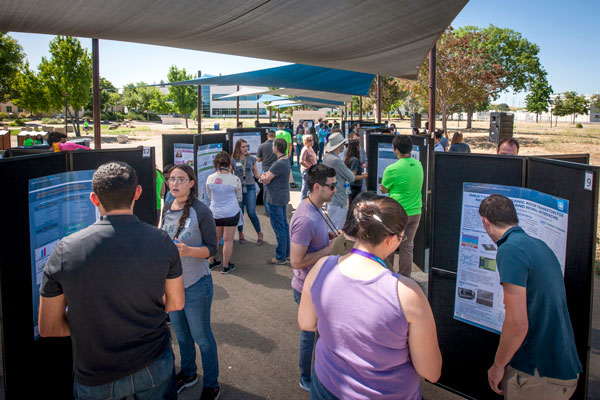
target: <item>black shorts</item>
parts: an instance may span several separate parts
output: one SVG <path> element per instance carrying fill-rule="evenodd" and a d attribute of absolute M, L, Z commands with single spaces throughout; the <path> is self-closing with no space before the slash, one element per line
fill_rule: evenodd
<path fill-rule="evenodd" d="M 226 226 L 230 227 L 233 226 L 233 227 L 237 226 L 239 221 L 240 215 L 239 211 L 235 216 L 231 217 L 216 219 L 215 220 L 216 226 Z"/>

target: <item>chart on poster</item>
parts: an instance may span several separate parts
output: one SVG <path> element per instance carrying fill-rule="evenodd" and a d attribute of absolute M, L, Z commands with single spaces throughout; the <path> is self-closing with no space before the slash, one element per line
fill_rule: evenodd
<path fill-rule="evenodd" d="M 455 298 L 454 319 L 497 333 L 501 332 L 505 314 L 502 287 L 496 263 L 497 246 L 484 229 L 479 212 L 479 204 L 490 195 L 496 193 L 504 195 L 513 201 L 519 220 L 519 226 L 529 235 L 545 242 L 556 255 L 564 275 L 565 266 L 569 201 L 560 198 L 525 188 L 474 183 L 463 183 L 463 197 Z"/>
<path fill-rule="evenodd" d="M 39 334 L 37 321 L 39 304 L 39 292 L 44 267 L 54 248 L 62 238 L 80 230 L 95 222 L 99 215 L 95 206 L 91 203 L 89 196 L 92 191 L 92 178 L 94 170 L 67 172 L 29 180 L 29 204 L 30 244 L 32 283 L 34 334 L 34 338 L 39 338 Z"/>

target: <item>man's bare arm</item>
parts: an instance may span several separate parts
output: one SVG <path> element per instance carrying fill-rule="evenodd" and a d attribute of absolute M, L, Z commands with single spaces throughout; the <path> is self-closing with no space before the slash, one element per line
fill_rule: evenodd
<path fill-rule="evenodd" d="M 39 317 L 38 324 L 40 336 L 45 337 L 63 337 L 70 336 L 70 328 L 67 320 L 66 309 L 67 305 L 65 296 L 64 294 L 54 297 L 46 297 L 40 296 Z"/>
<path fill-rule="evenodd" d="M 165 310 L 168 312 L 182 310 L 185 304 L 185 296 L 183 280 L 182 276 L 171 279 L 167 279 L 165 285 L 165 294 L 164 298 L 165 306 Z"/>

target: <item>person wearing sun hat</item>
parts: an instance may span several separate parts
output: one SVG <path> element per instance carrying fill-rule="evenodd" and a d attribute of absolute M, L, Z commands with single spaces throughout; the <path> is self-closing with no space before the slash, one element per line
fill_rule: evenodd
<path fill-rule="evenodd" d="M 331 202 L 327 203 L 327 212 L 329 217 L 334 224 L 336 229 L 341 229 L 345 221 L 348 207 L 348 199 L 345 187 L 346 181 L 350 183 L 355 180 L 353 172 L 347 167 L 342 159 L 338 156 L 343 150 L 347 140 L 340 132 L 334 132 L 329 136 L 329 140 L 324 149 L 325 153 L 323 160 L 323 164 L 336 170 L 337 182 L 336 191 Z"/>

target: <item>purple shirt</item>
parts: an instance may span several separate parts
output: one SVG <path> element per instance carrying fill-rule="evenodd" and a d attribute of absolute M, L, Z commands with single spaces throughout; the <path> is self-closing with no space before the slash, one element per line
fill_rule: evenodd
<path fill-rule="evenodd" d="M 316 252 L 328 246 L 329 242 L 328 227 L 320 210 L 307 201 L 302 201 L 295 211 L 290 222 L 290 234 L 291 242 L 307 247 L 307 253 Z M 308 273 L 313 265 L 300 269 L 293 269 L 294 276 L 291 285 L 293 289 L 302 292 L 303 283 Z"/>
<path fill-rule="evenodd" d="M 357 280 L 342 274 L 338 267 L 339 256 L 330 256 L 323 265 L 311 287 L 311 296 L 318 320 L 318 331 L 320 335 L 315 348 L 315 373 L 325 388 L 340 399 L 399 399 L 416 400 L 421 399 L 419 376 L 411 362 L 408 344 L 408 323 L 401 307 L 397 290 L 398 280 L 389 269 L 369 280 Z"/>

